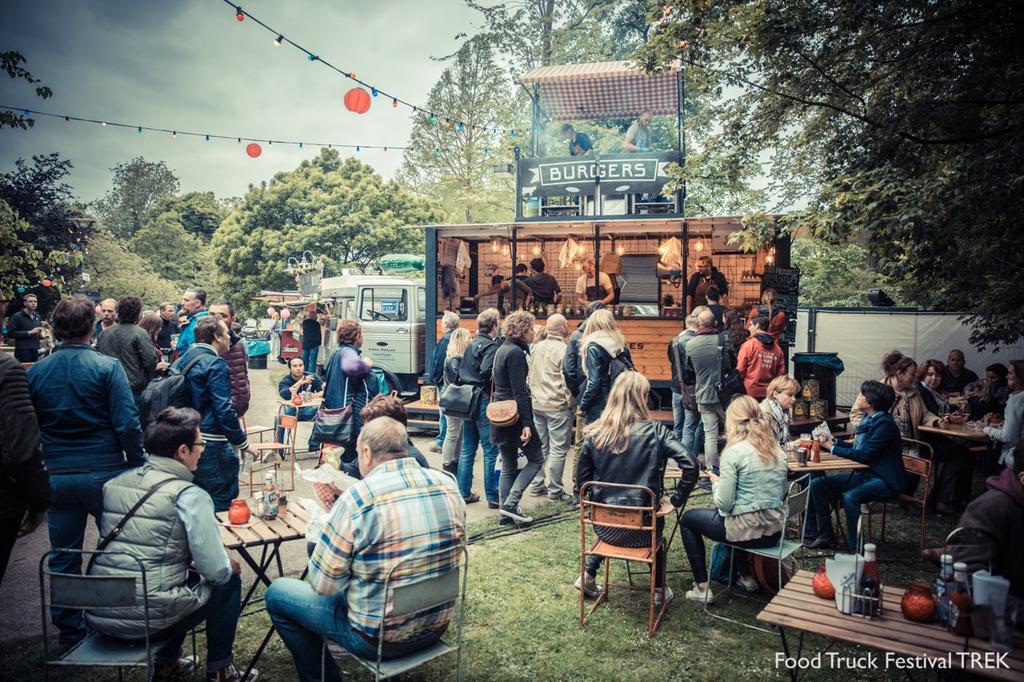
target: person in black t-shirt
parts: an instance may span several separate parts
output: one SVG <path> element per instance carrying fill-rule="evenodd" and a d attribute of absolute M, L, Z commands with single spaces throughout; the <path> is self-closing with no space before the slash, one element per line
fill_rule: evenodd
<path fill-rule="evenodd" d="M 302 356 L 304 367 L 315 373 L 317 366 L 319 349 L 322 342 L 322 330 L 320 321 L 317 314 L 315 304 L 310 304 L 305 317 L 301 324 L 301 338 Z"/>
<path fill-rule="evenodd" d="M 725 277 L 718 269 L 713 266 L 710 256 L 700 256 L 697 260 L 697 270 L 689 279 L 686 290 L 686 308 L 688 315 L 695 307 L 708 304 L 706 294 L 708 287 L 713 286 L 717 287 L 720 297 L 719 303 L 727 307 L 727 297 L 729 290 L 729 286 Z"/>
<path fill-rule="evenodd" d="M 543 259 L 538 257 L 531 260 L 530 265 L 532 272 L 531 276 L 524 279 L 525 284 L 532 290 L 534 299 L 537 303 L 546 305 L 561 303 L 561 290 L 557 280 L 551 275 L 545 272 L 545 263 Z"/>
<path fill-rule="evenodd" d="M 576 132 L 571 124 L 566 123 L 561 126 L 561 132 L 562 136 L 568 143 L 569 154 L 572 156 L 579 156 L 588 155 L 591 151 L 593 147 L 591 140 L 587 134 L 580 132 Z"/>
<path fill-rule="evenodd" d="M 168 354 L 173 347 L 171 337 L 179 332 L 179 328 L 175 316 L 175 306 L 171 303 L 167 302 L 160 305 L 159 315 L 162 321 L 162 326 L 156 340 L 157 346 L 161 349 L 167 349 Z"/>

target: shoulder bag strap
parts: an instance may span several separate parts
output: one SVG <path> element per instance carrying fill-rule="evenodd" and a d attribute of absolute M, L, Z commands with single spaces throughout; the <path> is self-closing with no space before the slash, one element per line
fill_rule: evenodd
<path fill-rule="evenodd" d="M 111 544 L 123 530 L 128 521 L 132 518 L 146 501 L 160 488 L 166 484 L 180 479 L 174 477 L 170 477 L 160 481 L 150 488 L 122 518 L 106 536 L 101 539 L 97 545 L 96 550 L 101 551 Z M 93 554 L 89 562 L 86 572 L 87 575 L 95 560 L 97 555 Z"/>

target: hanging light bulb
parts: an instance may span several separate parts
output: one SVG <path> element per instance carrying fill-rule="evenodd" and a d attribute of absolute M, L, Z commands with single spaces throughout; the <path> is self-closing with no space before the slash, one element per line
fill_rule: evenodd
<path fill-rule="evenodd" d="M 104 120 L 101 124 L 102 127 L 106 127 L 107 126 L 107 122 L 105 121 Z"/>
<path fill-rule="evenodd" d="M 498 249 L 498 245 L 497 240 L 492 240 L 491 243 L 491 249 L 492 253 L 497 253 Z"/>
<path fill-rule="evenodd" d="M 508 256 L 509 254 L 509 248 L 507 244 L 503 244 L 502 247 L 502 255 L 504 256 Z"/>
<path fill-rule="evenodd" d="M 283 35 L 279 34 L 273 41 L 273 45 L 276 47 L 280 47 L 282 44 L 284 39 Z"/>
<path fill-rule="evenodd" d="M 582 269 L 582 265 L 579 261 L 574 264 L 574 269 L 579 273 Z"/>
<path fill-rule="evenodd" d="M 625 250 L 623 246 L 621 244 L 616 246 L 616 254 L 620 256 L 624 254 Z"/>
<path fill-rule="evenodd" d="M 703 238 L 699 236 L 697 241 L 695 245 L 695 251 L 700 252 L 704 251 L 704 247 Z"/>
<path fill-rule="evenodd" d="M 245 19 L 245 14 L 240 6 L 236 6 L 236 12 L 235 17 L 238 22 L 243 22 Z"/>
<path fill-rule="evenodd" d="M 538 244 L 533 246 L 532 251 L 533 255 L 535 255 L 539 256 L 541 253 L 541 246 Z"/>

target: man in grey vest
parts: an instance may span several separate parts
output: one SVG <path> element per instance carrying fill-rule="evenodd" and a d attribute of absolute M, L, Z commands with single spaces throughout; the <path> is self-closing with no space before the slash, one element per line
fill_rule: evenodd
<path fill-rule="evenodd" d="M 240 565 L 228 556 L 220 540 L 218 524 L 210 495 L 191 481 L 205 445 L 199 432 L 200 414 L 191 408 L 166 408 L 146 430 L 145 447 L 150 456 L 147 463 L 111 479 L 103 486 L 103 510 L 100 522 L 101 544 L 108 542 L 104 550 L 130 554 L 141 562 L 146 574 L 150 639 L 155 643 L 154 680 L 171 680 L 190 673 L 196 662 L 179 658 L 182 644 L 189 631 L 205 621 L 207 641 L 207 681 L 240 682 L 243 678 L 233 663 L 232 651 L 240 609 Z M 147 628 L 142 606 L 87 611 L 86 620 L 91 627 L 107 636 L 134 641 L 145 639 Z M 98 555 L 88 574 L 95 576 L 123 576 L 139 573 L 139 564 L 123 554 Z M 258 672 L 253 669 L 246 682 L 257 680 Z M 141 604 L 143 580 L 137 582 Z M 139 502 L 128 523 L 122 523 Z M 111 532 L 122 525 L 120 533 Z"/>
<path fill-rule="evenodd" d="M 721 382 L 721 362 L 723 341 L 715 327 L 715 319 L 711 310 L 705 309 L 697 317 L 697 327 L 694 337 L 688 340 L 685 347 L 686 356 L 691 363 L 696 376 L 695 397 L 705 436 L 704 446 L 706 467 L 714 473 L 718 475 L 718 441 L 720 428 L 724 425 L 725 419 L 718 388 Z"/>

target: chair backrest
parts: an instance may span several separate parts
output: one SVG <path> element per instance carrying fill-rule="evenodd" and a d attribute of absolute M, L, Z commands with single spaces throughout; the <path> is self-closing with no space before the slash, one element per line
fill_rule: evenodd
<path fill-rule="evenodd" d="M 810 483 L 810 474 L 801 477 L 791 482 L 788 488 L 786 501 L 787 505 L 786 523 L 784 527 L 788 526 L 790 521 L 802 516 L 806 511 L 808 503 Z"/>
<path fill-rule="evenodd" d="M 448 557 L 453 552 L 451 548 L 441 549 L 428 554 L 407 556 L 390 568 L 385 583 L 385 595 L 392 608 L 387 615 L 391 617 L 404 616 L 455 601 L 460 595 L 460 569 L 467 570 L 468 564 L 468 554 L 463 544 L 454 550 L 462 555 L 461 560 L 453 565 L 447 572 L 410 583 L 397 586 L 391 584 L 402 567 L 412 564 L 431 565 L 435 559 Z"/>
<path fill-rule="evenodd" d="M 919 455 L 903 454 L 903 463 L 906 472 L 920 476 L 924 484 L 918 488 L 919 495 L 909 495 L 922 503 L 927 500 L 930 485 L 931 473 L 934 461 L 934 451 L 932 446 L 926 442 L 909 438 L 901 438 L 904 448 L 915 448 Z"/>
<path fill-rule="evenodd" d="M 592 481 L 584 484 L 580 490 L 581 517 L 582 522 L 596 526 L 644 531 L 650 531 L 655 525 L 655 520 L 658 509 L 658 498 L 652 490 L 646 486 Z M 590 500 L 587 494 L 596 488 L 626 491 L 631 490 L 641 491 L 650 500 L 650 505 L 640 506 L 601 503 Z"/>
<path fill-rule="evenodd" d="M 282 429 L 288 430 L 297 428 L 297 417 L 292 415 L 280 414 L 278 421 L 278 426 Z"/>
<path fill-rule="evenodd" d="M 118 555 L 128 557 L 137 564 L 141 576 L 97 576 L 56 573 L 51 571 L 44 564 L 51 553 L 45 554 L 40 561 L 40 577 L 41 583 L 45 575 L 49 580 L 49 606 L 67 608 L 86 609 L 118 608 L 138 605 L 138 580 L 145 580 L 145 570 L 138 558 L 126 552 L 116 552 L 96 551 L 88 554 Z M 62 554 L 73 550 L 59 550 Z"/>

